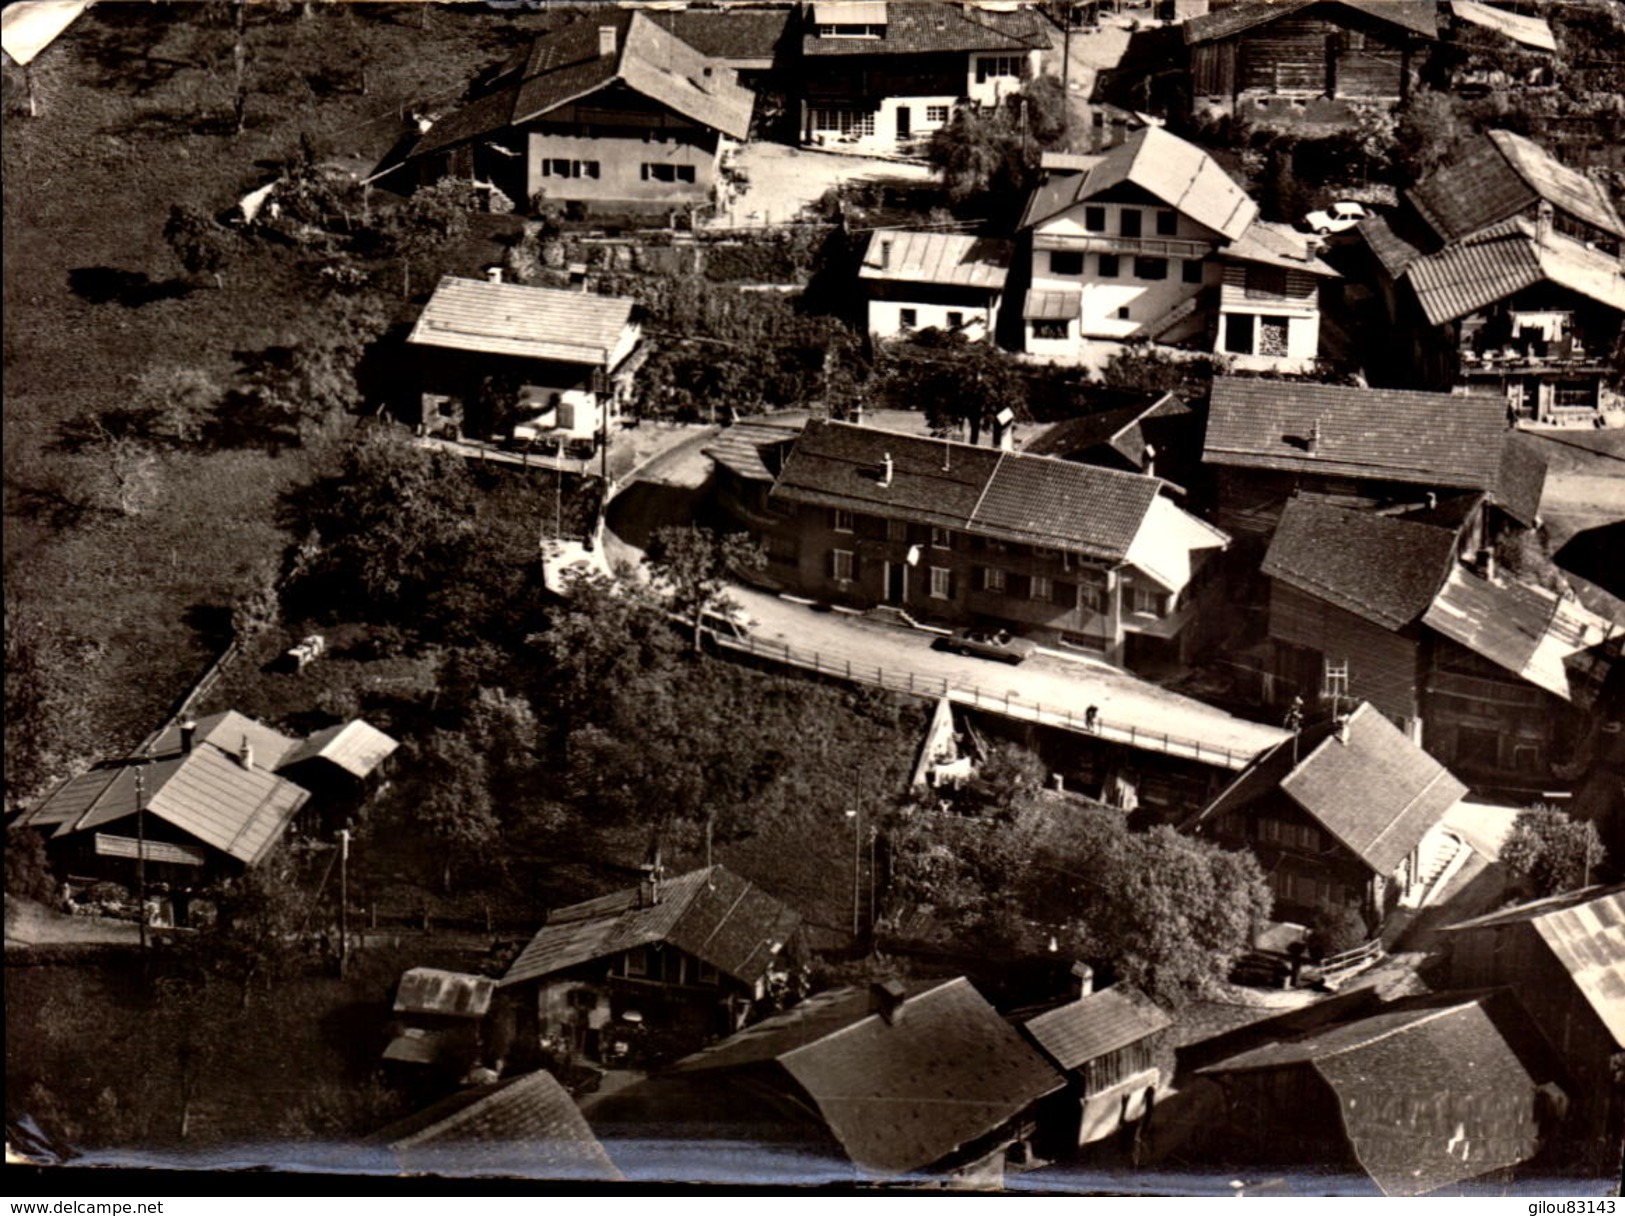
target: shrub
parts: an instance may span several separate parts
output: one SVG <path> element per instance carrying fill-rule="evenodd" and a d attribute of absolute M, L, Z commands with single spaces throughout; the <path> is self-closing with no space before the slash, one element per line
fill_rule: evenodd
<path fill-rule="evenodd" d="M 13 826 L 8 830 L 5 851 L 5 891 L 10 896 L 50 904 L 55 901 L 58 889 L 57 879 L 47 856 L 43 839 L 39 832 L 32 829 Z"/>

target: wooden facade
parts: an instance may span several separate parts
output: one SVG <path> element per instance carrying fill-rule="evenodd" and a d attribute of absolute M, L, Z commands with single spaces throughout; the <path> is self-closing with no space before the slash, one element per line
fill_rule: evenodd
<path fill-rule="evenodd" d="M 1283 702 L 1298 694 L 1310 705 L 1326 700 L 1325 664 L 1348 665 L 1348 687 L 1342 691 L 1345 707 L 1366 700 L 1409 733 L 1421 714 L 1422 634 L 1417 624 L 1396 632 L 1276 580 L 1271 580 L 1269 634 L 1277 644 L 1277 699 Z"/>

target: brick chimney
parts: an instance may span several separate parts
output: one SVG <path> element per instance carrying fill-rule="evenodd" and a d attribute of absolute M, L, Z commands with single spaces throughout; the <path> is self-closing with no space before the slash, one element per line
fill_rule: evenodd
<path fill-rule="evenodd" d="M 906 994 L 903 984 L 896 978 L 871 983 L 870 988 L 871 1007 L 872 1011 L 879 1014 L 888 1025 L 895 1025 L 903 1017 Z"/>
<path fill-rule="evenodd" d="M 197 730 L 197 724 L 193 719 L 188 718 L 180 724 L 180 746 L 182 754 L 189 754 L 193 749 L 195 742 Z"/>
<path fill-rule="evenodd" d="M 613 58 L 617 51 L 617 26 L 599 26 L 599 58 Z"/>

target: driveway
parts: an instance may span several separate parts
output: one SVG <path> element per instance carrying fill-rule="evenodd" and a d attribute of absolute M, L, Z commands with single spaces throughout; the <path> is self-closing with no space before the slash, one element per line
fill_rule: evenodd
<path fill-rule="evenodd" d="M 794 222 L 829 190 L 847 182 L 900 182 L 918 184 L 934 180 L 930 167 L 912 162 L 793 148 L 778 144 L 761 142 L 748 144 L 734 156 L 733 166 L 748 176 L 748 185 L 728 203 L 711 223 L 715 228 L 765 226 Z"/>

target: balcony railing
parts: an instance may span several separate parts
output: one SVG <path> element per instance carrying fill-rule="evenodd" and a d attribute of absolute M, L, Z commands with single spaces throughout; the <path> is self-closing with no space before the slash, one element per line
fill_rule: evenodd
<path fill-rule="evenodd" d="M 1052 232 L 1034 235 L 1034 249 L 1086 252 L 1139 256 L 1154 256 L 1196 260 L 1204 258 L 1212 252 L 1212 243 L 1197 240 L 1163 237 L 1133 237 L 1103 234 L 1072 235 Z"/>

